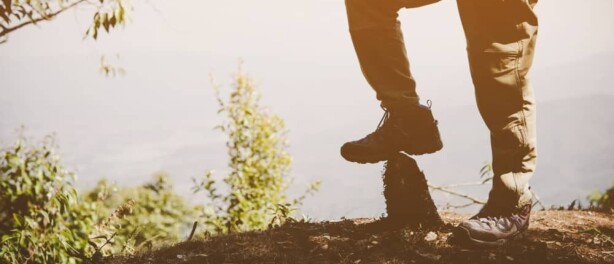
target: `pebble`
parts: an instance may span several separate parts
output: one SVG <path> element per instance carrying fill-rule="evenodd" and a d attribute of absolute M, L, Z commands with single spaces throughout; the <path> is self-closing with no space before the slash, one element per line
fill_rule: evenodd
<path fill-rule="evenodd" d="M 424 239 L 429 242 L 433 241 L 437 239 L 437 234 L 434 232 L 432 231 L 428 233 L 427 234 Z"/>

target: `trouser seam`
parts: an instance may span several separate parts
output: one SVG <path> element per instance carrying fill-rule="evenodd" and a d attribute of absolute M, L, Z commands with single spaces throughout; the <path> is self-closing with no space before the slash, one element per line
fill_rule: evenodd
<path fill-rule="evenodd" d="M 516 58 L 515 69 L 516 84 L 516 88 L 519 90 L 522 104 L 520 113 L 522 120 L 521 124 L 522 126 L 520 132 L 522 147 L 526 148 L 528 143 L 527 140 L 527 135 L 526 135 L 528 127 L 525 108 L 524 107 L 524 100 L 525 96 L 524 92 L 525 92 L 522 86 L 522 79 L 520 75 L 520 65 L 523 58 L 524 52 L 524 48 L 521 40 L 517 42 L 519 49 L 519 54 L 520 56 Z"/>
<path fill-rule="evenodd" d="M 520 86 L 520 77 L 519 70 L 520 58 L 522 54 L 522 47 L 518 41 L 516 43 L 518 47 L 518 51 L 520 56 L 515 57 L 514 68 L 514 73 L 516 82 L 515 87 L 520 94 L 520 97 L 523 98 L 523 94 L 522 90 Z M 514 186 L 516 195 L 519 195 L 519 188 L 517 180 L 516 181 L 517 175 L 516 168 L 512 168 L 512 178 L 514 182 Z M 519 136 L 522 144 L 518 147 L 522 148 L 524 144 L 522 136 L 522 127 L 516 131 L 520 132 L 515 136 Z M 521 111 L 520 115 L 522 119 L 521 126 L 525 126 L 525 120 L 523 111 L 524 107 L 521 104 Z M 521 153 L 517 152 L 513 155 L 516 156 Z M 516 207 L 518 204 L 518 200 L 517 202 Z"/>
<path fill-rule="evenodd" d="M 525 111 L 524 106 L 524 90 L 522 86 L 522 80 L 520 74 L 520 66 L 524 53 L 523 45 L 521 40 L 517 42 L 520 57 L 519 55 L 516 59 L 515 66 L 516 87 L 520 94 L 522 104 L 521 107 L 520 116 L 522 119 L 521 126 L 519 130 L 519 134 L 521 142 L 520 150 L 521 152 L 517 154 L 519 159 L 522 152 L 527 146 L 527 120 Z M 521 190 L 516 177 L 520 177 L 519 172 L 512 172 L 515 188 L 515 194 L 519 195 L 516 206 L 520 206 L 520 199 L 521 197 L 520 193 L 525 190 Z M 517 169 L 522 169 L 522 161 L 517 165 L 521 167 Z"/>

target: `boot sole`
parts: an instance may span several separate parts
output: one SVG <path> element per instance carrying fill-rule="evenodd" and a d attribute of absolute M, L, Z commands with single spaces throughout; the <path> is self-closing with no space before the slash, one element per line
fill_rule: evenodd
<path fill-rule="evenodd" d="M 365 153 L 362 155 L 354 153 L 348 151 L 344 151 L 344 147 L 342 145 L 341 151 L 341 155 L 345 160 L 358 163 L 363 164 L 369 163 L 370 164 L 388 160 L 392 158 L 397 154 L 403 152 L 409 155 L 417 156 L 427 154 L 431 154 L 437 152 L 443 148 L 443 144 L 439 135 L 437 132 L 430 144 L 418 144 L 396 151 L 392 151 L 384 153 Z"/>
<path fill-rule="evenodd" d="M 407 228 L 412 229 L 417 229 L 438 230 L 446 224 L 442 221 L 440 224 L 439 222 L 433 223 L 429 220 L 420 221 L 410 220 L 388 220 L 392 222 L 375 222 L 369 223 L 364 226 L 364 229 L 369 232 L 376 232 L 374 233 L 393 231 L 399 230 Z M 375 221 L 383 221 L 381 219 Z"/>
<path fill-rule="evenodd" d="M 525 237 L 525 233 L 526 229 L 519 232 L 513 235 L 508 238 L 503 239 L 499 239 L 495 241 L 488 241 L 476 239 L 471 237 L 470 231 L 464 228 L 460 227 L 453 230 L 454 240 L 455 242 L 461 245 L 476 247 L 481 248 L 491 248 L 498 247 L 502 246 L 506 244 L 510 241 L 517 240 Z"/>

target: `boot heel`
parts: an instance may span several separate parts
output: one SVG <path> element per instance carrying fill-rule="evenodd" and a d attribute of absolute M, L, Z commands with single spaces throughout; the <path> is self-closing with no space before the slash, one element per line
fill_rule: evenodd
<path fill-rule="evenodd" d="M 442 149 L 443 145 L 437 125 L 437 121 L 435 120 L 432 125 L 433 127 L 428 132 L 424 133 L 423 140 L 417 140 L 412 142 L 407 148 L 402 151 L 410 155 L 420 155 L 434 153 Z"/>

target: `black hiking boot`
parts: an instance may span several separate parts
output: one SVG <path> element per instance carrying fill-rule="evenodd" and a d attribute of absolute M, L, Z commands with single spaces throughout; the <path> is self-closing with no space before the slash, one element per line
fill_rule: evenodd
<path fill-rule="evenodd" d="M 408 106 L 391 110 L 384 109 L 385 112 L 376 130 L 365 137 L 359 140 L 346 143 L 341 147 L 341 154 L 346 160 L 361 163 L 375 163 L 390 159 L 396 154 L 402 151 L 410 155 L 419 155 L 436 152 L 443 147 L 437 126 L 437 122 L 433 117 L 430 107 L 417 104 L 413 106 Z"/>
<path fill-rule="evenodd" d="M 531 209 L 531 205 L 526 205 L 519 209 L 507 212 L 508 213 L 497 212 L 493 208 L 488 208 L 488 203 L 478 214 L 469 219 L 462 222 L 454 229 L 454 241 L 460 244 L 464 244 L 472 246 L 487 247 L 501 246 L 511 240 L 522 237 L 523 232 L 528 229 Z"/>
<path fill-rule="evenodd" d="M 368 224 L 367 229 L 373 232 L 391 231 L 401 229 L 406 227 L 413 228 L 431 228 L 436 229 L 444 225 L 444 223 L 439 215 L 429 192 L 425 176 L 418 166 L 415 160 L 404 154 L 398 153 L 386 162 L 383 177 L 387 216 L 375 222 Z"/>

